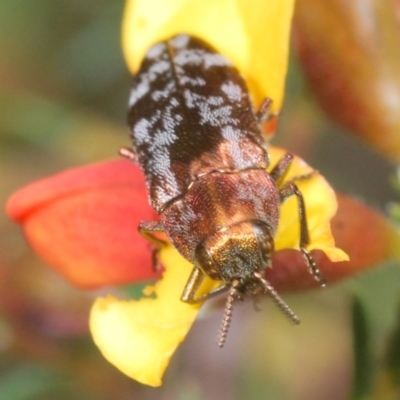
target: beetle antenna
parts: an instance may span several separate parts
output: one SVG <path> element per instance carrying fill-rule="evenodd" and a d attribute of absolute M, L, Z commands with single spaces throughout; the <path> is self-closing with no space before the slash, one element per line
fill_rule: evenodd
<path fill-rule="evenodd" d="M 320 269 L 319 269 L 310 253 L 304 248 L 303 247 L 300 249 L 306 262 L 310 272 L 317 281 L 320 282 L 321 286 L 324 287 L 326 286 L 326 279 Z"/>
<path fill-rule="evenodd" d="M 270 294 L 275 303 L 288 318 L 296 325 L 300 324 L 300 319 L 283 299 L 279 295 L 273 287 L 267 280 L 263 279 L 259 272 L 254 272 L 253 275 L 264 287 L 266 293 Z"/>
<path fill-rule="evenodd" d="M 227 297 L 224 314 L 222 322 L 220 327 L 218 339 L 218 345 L 221 349 L 224 346 L 230 326 L 232 318 L 233 308 L 233 304 L 234 300 L 238 297 L 236 286 L 240 283 L 236 280 L 233 282 Z"/>

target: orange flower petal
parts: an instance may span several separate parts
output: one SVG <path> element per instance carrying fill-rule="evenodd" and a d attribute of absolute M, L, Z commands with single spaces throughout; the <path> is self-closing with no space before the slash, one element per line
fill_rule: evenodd
<path fill-rule="evenodd" d="M 9 199 L 6 211 L 9 217 L 22 224 L 26 238 L 38 255 L 67 279 L 76 285 L 84 287 L 92 287 L 136 281 L 156 277 L 152 270 L 150 244 L 136 231 L 140 220 L 153 220 L 158 218 L 148 203 L 143 175 L 137 166 L 125 160 L 118 160 L 81 168 L 72 169 L 35 183 L 17 192 Z"/>
<path fill-rule="evenodd" d="M 273 109 L 281 109 L 288 58 L 289 34 L 294 2 L 293 0 L 278 1 L 250 0 L 200 0 L 194 1 L 178 0 L 161 2 L 156 0 L 129 0 L 126 7 L 123 26 L 123 46 L 129 68 L 134 74 L 138 69 L 141 61 L 151 45 L 179 33 L 188 33 L 203 39 L 231 60 L 244 76 L 252 94 L 255 105 L 259 106 L 264 98 L 268 97 L 274 100 Z"/>

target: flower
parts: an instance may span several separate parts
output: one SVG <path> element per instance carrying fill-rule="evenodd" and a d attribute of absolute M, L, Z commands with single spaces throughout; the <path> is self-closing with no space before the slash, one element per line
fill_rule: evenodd
<path fill-rule="evenodd" d="M 192 305 L 181 302 L 180 298 L 190 274 L 192 266 L 180 256 L 175 249 L 169 247 L 161 252 L 161 260 L 166 269 L 163 279 L 153 288 L 147 288 L 147 294 L 156 294 L 156 299 L 144 298 L 138 301 L 121 301 L 111 297 L 98 299 L 92 309 L 90 321 L 91 330 L 94 340 L 107 359 L 128 375 L 144 383 L 156 386 L 161 385 L 161 377 L 175 349 L 187 334 L 200 308 L 200 304 Z M 334 193 L 324 179 L 318 174 L 309 180 L 299 183 L 307 204 L 307 211 L 309 218 L 311 242 L 310 249 L 321 249 L 334 261 L 348 260 L 347 254 L 335 247 L 329 224 L 330 220 L 335 213 L 337 205 Z M 276 250 L 287 248 L 298 248 L 299 239 L 298 226 L 298 212 L 294 201 L 284 206 L 275 243 Z M 296 157 L 287 179 L 309 173 L 313 169 Z M 272 148 L 270 152 L 273 165 L 284 155 L 285 150 Z M 302 260 L 301 271 L 308 273 Z M 210 279 L 207 284 L 211 287 L 215 284 Z"/>
<path fill-rule="evenodd" d="M 337 122 L 350 129 L 350 133 L 357 135 L 390 160 L 398 163 L 400 159 L 400 81 L 399 50 L 400 46 L 398 2 L 366 3 L 360 9 L 354 1 L 343 7 L 341 0 L 334 0 L 326 4 L 317 0 L 300 0 L 294 16 L 295 49 L 311 88 L 319 101 L 319 105 Z M 343 32 L 339 36 L 331 32 Z"/>
<path fill-rule="evenodd" d="M 39 255 L 74 284 L 87 288 L 140 281 L 157 277 L 152 270 L 150 246 L 137 232 L 136 227 L 142 219 L 152 219 L 156 216 L 148 204 L 143 176 L 138 167 L 125 160 L 117 160 L 95 165 L 73 169 L 35 183 L 15 193 L 8 202 L 7 214 L 22 225 L 26 238 Z M 157 299 L 147 298 L 137 301 L 118 300 L 110 296 L 98 299 L 93 306 L 90 319 L 91 330 L 95 341 L 107 359 L 128 375 L 144 383 L 156 386 L 161 383 L 161 376 L 174 350 L 183 339 L 195 318 L 201 305 L 189 305 L 179 300 L 192 266 L 170 246 L 160 252 L 161 261 L 166 269 L 165 276 L 155 287 L 146 289 L 146 295 L 157 295 Z M 347 259 L 341 250 L 335 249 L 329 223 L 336 210 L 337 205 L 334 193 L 321 176 L 316 174 L 310 179 L 298 183 L 305 198 L 311 237 L 310 249 L 322 249 L 331 259 L 315 252 L 319 264 L 329 283 L 367 267 L 395 252 L 394 240 L 386 240 L 395 236 L 391 226 L 375 213 L 349 199 L 341 198 L 339 212 L 333 220 L 334 231 L 341 247 L 350 255 L 351 261 L 334 262 Z M 298 251 L 276 251 L 272 270 L 268 271 L 268 280 L 281 291 L 306 289 L 318 285 L 308 272 Z M 277 250 L 298 246 L 298 220 L 295 200 L 282 207 L 282 216 L 276 241 Z M 288 178 L 312 171 L 302 160 L 296 158 Z M 270 147 L 271 166 L 284 154 L 284 150 Z"/>
<path fill-rule="evenodd" d="M 152 44 L 184 32 L 201 38 L 229 58 L 240 71 L 248 84 L 256 109 L 267 96 L 274 100 L 273 110 L 279 110 L 282 104 L 288 60 L 290 27 L 293 12 L 294 0 L 288 0 L 281 2 L 258 0 L 245 1 L 241 0 L 200 0 L 188 2 L 184 0 L 173 0 L 161 2 L 157 0 L 142 1 L 127 0 L 123 24 L 123 48 L 128 66 L 132 74 L 136 72 L 146 52 Z"/>
<path fill-rule="evenodd" d="M 136 228 L 141 220 L 153 220 L 158 218 L 148 204 L 143 176 L 138 167 L 123 159 L 71 170 L 33 184 L 14 194 L 7 204 L 7 215 L 22 225 L 26 238 L 39 255 L 72 283 L 85 288 L 134 282 L 157 278 L 151 264 L 151 245 L 138 234 Z M 141 58 L 150 44 L 179 32 L 192 33 L 211 43 L 236 64 L 248 82 L 255 105 L 267 96 L 273 98 L 275 110 L 280 109 L 287 61 L 289 29 L 293 2 L 235 1 L 202 1 L 191 3 L 189 8 L 184 0 L 153 5 L 151 1 L 128 1 L 124 24 L 124 41 L 128 64 L 133 72 L 137 70 Z M 91 311 L 90 326 L 94 340 L 105 357 L 125 374 L 141 382 L 154 386 L 160 385 L 163 373 L 173 352 L 186 335 L 201 306 L 182 303 L 180 298 L 192 267 L 169 245 L 160 252 L 160 259 L 166 270 L 162 280 L 145 290 L 146 297 L 138 301 L 119 300 L 110 296 L 96 300 Z M 361 205 L 346 199 L 341 199 L 338 215 L 333 219 L 335 238 L 352 259 L 348 262 L 346 253 L 334 246 L 334 239 L 330 230 L 330 222 L 337 209 L 336 196 L 322 176 L 316 173 L 309 179 L 297 182 L 305 198 L 311 241 L 308 249 L 315 250 L 315 256 L 328 281 L 333 281 L 372 265 L 379 260 L 394 254 L 394 232 L 386 221 Z M 279 290 L 298 290 L 313 287 L 317 284 L 310 275 L 299 252 L 284 249 L 297 249 L 299 240 L 298 223 L 298 212 L 295 201 L 288 200 L 282 209 L 272 270 L 267 271 L 269 281 Z M 295 158 L 287 179 L 313 171 L 302 160 Z M 284 150 L 270 147 L 272 166 L 283 156 Z M 368 233 L 376 228 L 380 233 L 373 241 Z M 346 216 L 347 211 L 356 209 L 363 218 L 354 213 Z M 232 17 L 220 21 L 221 12 Z M 211 20 L 218 25 L 218 29 L 208 26 Z M 206 285 L 216 285 L 210 279 Z"/>
<path fill-rule="evenodd" d="M 75 285 L 86 288 L 152 279 L 157 277 L 151 267 L 151 256 L 150 245 L 137 231 L 137 225 L 141 219 L 154 220 L 157 216 L 148 203 L 143 174 L 137 166 L 125 160 L 116 160 L 110 162 L 72 169 L 32 184 L 15 193 L 10 199 L 7 206 L 7 214 L 17 222 L 23 225 L 25 235 L 37 254 L 65 278 Z M 142 268 L 131 268 L 139 264 Z"/>

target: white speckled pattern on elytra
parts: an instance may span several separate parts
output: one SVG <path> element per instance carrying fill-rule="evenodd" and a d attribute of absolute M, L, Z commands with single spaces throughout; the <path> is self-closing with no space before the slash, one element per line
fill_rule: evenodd
<path fill-rule="evenodd" d="M 150 49 L 135 79 L 129 102 L 129 121 L 133 139 L 134 149 L 144 170 L 152 204 L 156 211 L 160 211 L 164 205 L 183 193 L 196 177 L 216 169 L 233 170 L 266 165 L 267 158 L 255 115 L 243 80 L 238 72 L 225 57 L 217 53 L 202 42 L 187 35 L 179 35 L 166 42 L 158 43 Z"/>
<path fill-rule="evenodd" d="M 222 83 L 221 88 L 222 92 L 226 94 L 227 95 L 229 100 L 236 102 L 240 102 L 240 101 L 242 97 L 242 88 L 238 85 L 233 82 Z"/>
<path fill-rule="evenodd" d="M 170 69 L 170 66 L 168 62 L 163 60 L 153 64 L 149 70 L 145 74 L 141 75 L 140 80 L 135 86 L 132 90 L 131 93 L 128 105 L 133 108 L 137 101 L 141 99 L 145 96 L 151 91 L 152 87 L 152 83 L 161 75 Z"/>

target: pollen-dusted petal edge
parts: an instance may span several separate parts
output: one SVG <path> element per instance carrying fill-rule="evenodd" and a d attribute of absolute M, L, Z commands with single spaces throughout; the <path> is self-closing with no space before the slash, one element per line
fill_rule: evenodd
<path fill-rule="evenodd" d="M 169 247 L 161 251 L 161 260 L 166 269 L 163 278 L 156 286 L 147 290 L 156 295 L 156 298 L 144 298 L 138 301 L 119 300 L 112 297 L 98 299 L 91 310 L 90 327 L 95 342 L 105 357 L 125 374 L 141 382 L 153 386 L 159 386 L 164 372 L 174 351 L 187 334 L 201 306 L 181 302 L 180 297 L 190 274 L 191 266 L 173 248 Z M 335 194 L 323 178 L 314 173 L 307 181 L 309 186 L 304 188 L 306 200 L 318 193 L 317 200 L 322 202 L 324 206 L 311 205 L 307 210 L 311 219 L 311 238 L 316 240 L 317 244 L 312 243 L 312 248 L 320 246 L 335 261 L 348 259 L 343 251 L 335 248 L 329 225 L 329 221 L 336 210 Z M 293 244 L 293 247 L 298 248 L 298 210 L 288 207 L 283 216 L 284 223 L 276 239 L 279 247 Z M 312 169 L 297 157 L 293 160 L 292 171 L 288 178 L 309 173 Z M 281 149 L 269 148 L 274 163 L 286 153 Z M 209 288 L 220 285 L 220 283 L 209 280 L 205 283 Z M 303 266 L 303 274 L 308 275 L 307 267 Z M 287 212 L 295 214 L 287 216 Z M 292 219 L 297 222 L 292 224 Z"/>
<path fill-rule="evenodd" d="M 123 47 L 128 66 L 133 73 L 137 71 L 140 63 L 150 46 L 179 33 L 187 33 L 198 37 L 206 41 L 231 60 L 244 76 L 253 97 L 254 103 L 258 106 L 266 96 L 274 100 L 273 108 L 276 110 L 281 108 L 284 90 L 284 85 L 287 69 L 290 30 L 294 4 L 294 0 L 277 1 L 253 0 L 217 0 L 178 0 L 161 2 L 157 0 L 128 0 L 124 14 L 123 31 Z"/>

